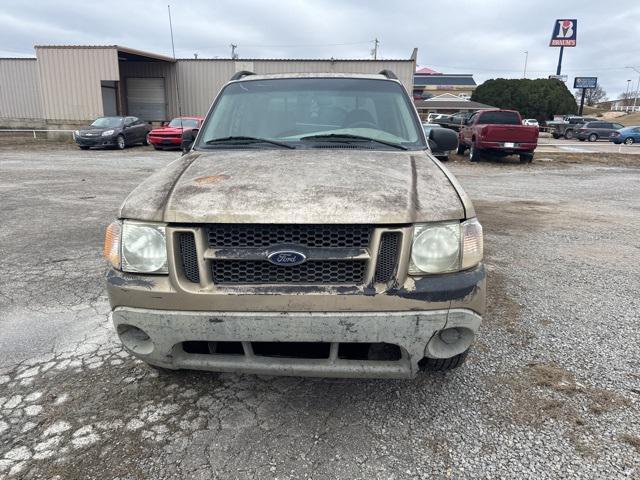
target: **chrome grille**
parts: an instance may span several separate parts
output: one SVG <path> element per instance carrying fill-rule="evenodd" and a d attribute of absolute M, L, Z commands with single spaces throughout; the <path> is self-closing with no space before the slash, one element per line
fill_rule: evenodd
<path fill-rule="evenodd" d="M 371 225 L 338 224 L 334 225 L 302 224 L 217 224 L 208 227 L 208 237 L 209 245 L 216 248 L 233 247 L 268 247 L 280 244 L 292 244 L 312 248 L 321 248 L 368 247 L 372 230 Z"/>
<path fill-rule="evenodd" d="M 362 284 L 364 280 L 366 261 L 339 260 L 309 261 L 302 264 L 289 266 L 274 265 L 267 261 L 227 260 L 213 260 L 212 265 L 212 272 L 214 283 L 219 284 L 280 284 L 284 283 L 291 284 Z"/>

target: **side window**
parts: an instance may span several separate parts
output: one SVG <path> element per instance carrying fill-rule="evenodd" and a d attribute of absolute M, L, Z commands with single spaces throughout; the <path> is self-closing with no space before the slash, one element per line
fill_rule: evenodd
<path fill-rule="evenodd" d="M 477 112 L 468 117 L 468 124 L 472 124 L 477 118 L 479 114 Z"/>
<path fill-rule="evenodd" d="M 625 127 L 624 126 L 620 124 L 616 123 L 613 123 L 612 126 L 612 128 L 616 129 L 620 129 Z"/>
<path fill-rule="evenodd" d="M 640 133 L 640 127 L 636 127 L 634 130 L 634 132 L 639 133 Z"/>
<path fill-rule="evenodd" d="M 132 126 L 134 123 L 136 119 L 136 117 L 125 117 L 125 126 Z"/>

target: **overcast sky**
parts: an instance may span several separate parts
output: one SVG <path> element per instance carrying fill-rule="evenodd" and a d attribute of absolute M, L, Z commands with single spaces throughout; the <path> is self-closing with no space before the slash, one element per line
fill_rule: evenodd
<path fill-rule="evenodd" d="M 638 74 L 624 67 L 632 65 L 640 69 L 640 0 L 595 1 L 523 0 L 423 0 L 419 2 L 383 0 L 282 0 L 172 0 L 113 0 L 100 2 L 89 0 L 2 0 L 0 11 L 0 56 L 33 56 L 35 44 L 115 44 L 170 55 L 171 50 L 166 3 L 171 3 L 177 57 L 230 57 L 230 43 L 237 43 L 239 58 L 369 58 L 374 38 L 380 39 L 379 55 L 383 58 L 409 58 L 413 47 L 419 47 L 418 64 L 447 73 L 473 73 L 478 84 L 491 77 L 518 78 L 523 76 L 525 51 L 529 51 L 527 77 L 545 77 L 555 73 L 559 48 L 548 47 L 552 27 L 556 18 L 578 18 L 578 47 L 565 49 L 562 73 L 568 75 L 572 86 L 574 76 L 596 76 L 611 99 L 626 91 L 628 78 L 632 80 L 632 90 L 636 88 Z"/>

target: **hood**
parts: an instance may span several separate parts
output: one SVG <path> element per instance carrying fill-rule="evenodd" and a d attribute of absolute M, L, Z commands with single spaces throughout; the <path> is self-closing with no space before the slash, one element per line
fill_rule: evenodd
<path fill-rule="evenodd" d="M 424 151 L 395 152 L 339 149 L 333 150 L 223 150 L 211 152 L 192 152 L 153 175 L 134 190 L 121 207 L 120 217 L 140 220 L 195 223 L 367 223 L 387 224 L 460 219 L 465 218 L 465 211 L 458 192 L 441 166 Z"/>
<path fill-rule="evenodd" d="M 81 133 L 81 135 L 87 134 L 98 135 L 105 131 L 109 130 L 113 130 L 117 131 L 121 129 L 121 127 L 99 127 L 88 126 L 77 130 Z"/>
<path fill-rule="evenodd" d="M 154 134 L 177 135 L 181 135 L 184 129 L 184 131 L 192 129 L 190 128 L 170 127 L 166 126 L 165 127 L 161 127 L 153 129 L 150 133 Z"/>

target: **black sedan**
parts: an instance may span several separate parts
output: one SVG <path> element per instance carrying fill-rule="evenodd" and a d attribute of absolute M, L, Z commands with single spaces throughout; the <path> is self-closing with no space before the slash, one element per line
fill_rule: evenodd
<path fill-rule="evenodd" d="M 128 116 L 115 116 L 111 117 L 103 117 L 97 118 L 87 129 L 76 130 L 72 136 L 81 149 L 87 149 L 91 147 L 114 147 L 120 149 L 139 143 L 143 145 L 148 145 L 148 134 L 151 129 L 150 125 L 136 117 Z"/>

